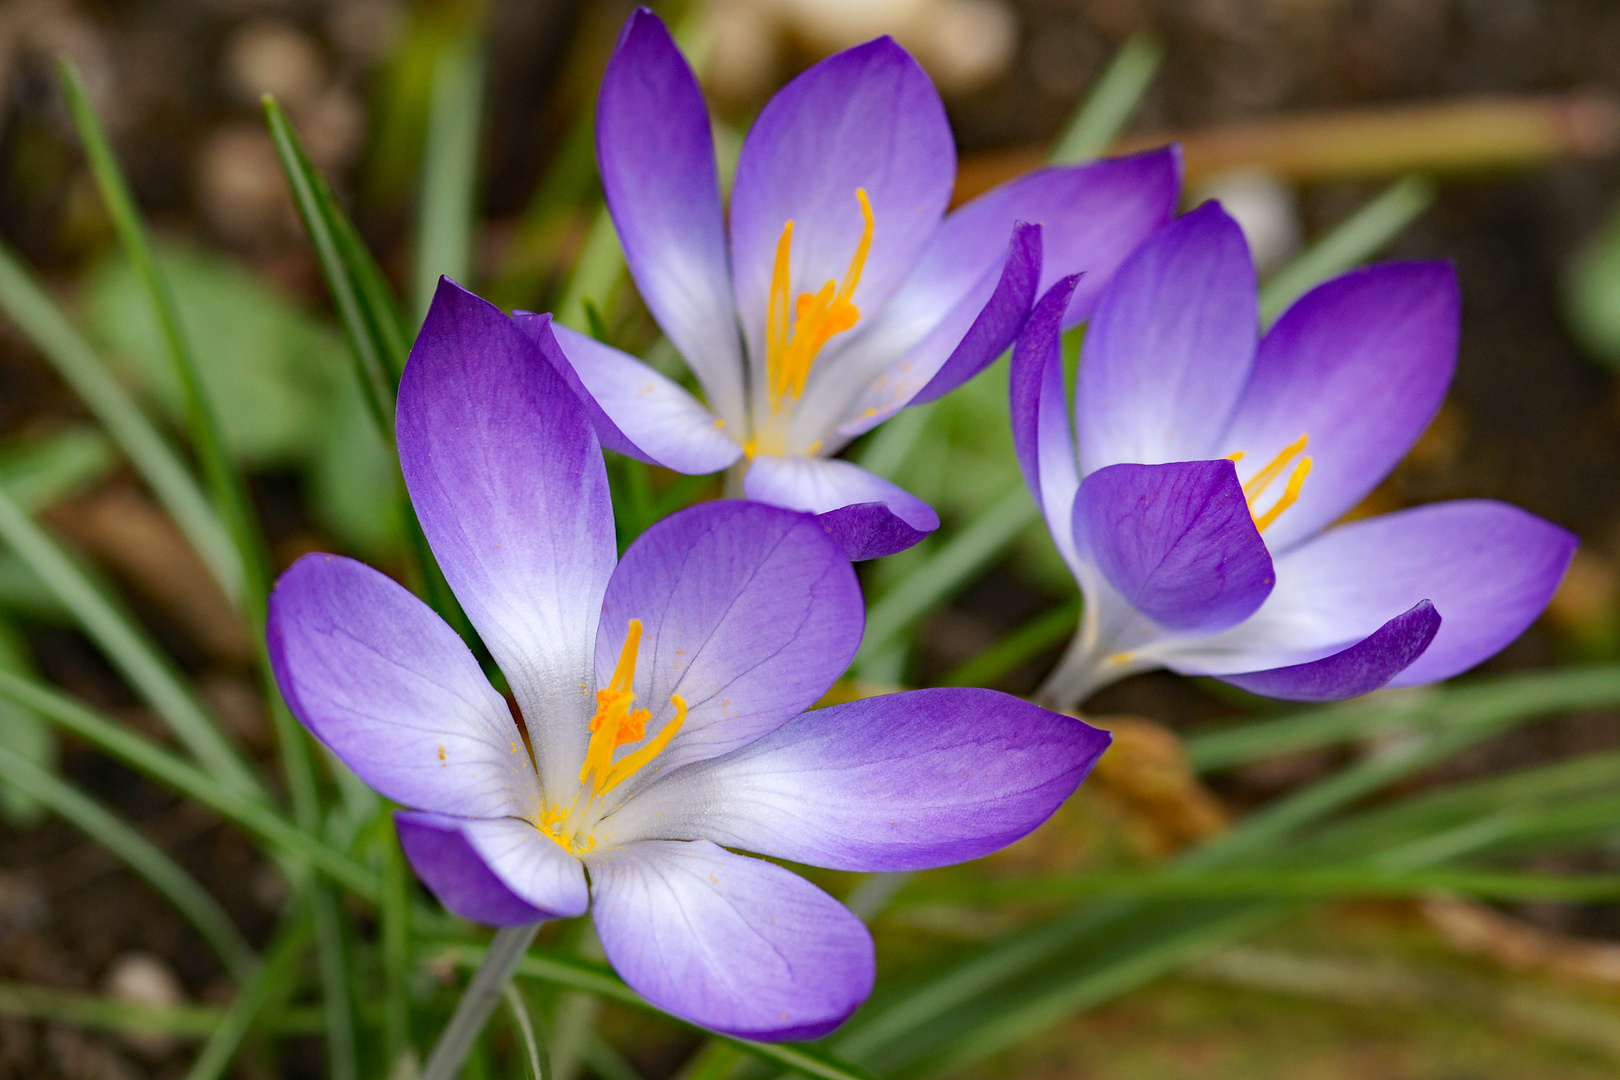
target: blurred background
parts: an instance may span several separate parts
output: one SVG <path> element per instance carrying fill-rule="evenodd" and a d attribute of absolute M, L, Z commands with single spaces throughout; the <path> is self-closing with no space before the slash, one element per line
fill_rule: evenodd
<path fill-rule="evenodd" d="M 1278 297 L 1317 259 L 1444 258 L 1456 263 L 1466 304 L 1457 379 L 1437 421 L 1365 511 L 1465 496 L 1506 499 L 1578 532 L 1583 547 L 1551 611 L 1487 668 L 1499 673 L 1620 661 L 1620 5 L 1584 0 L 695 0 L 658 6 L 704 75 L 725 163 L 770 92 L 818 57 L 886 32 L 913 51 L 942 89 L 959 144 L 959 200 L 1044 163 L 1106 71 L 1114 71 L 1119 123 L 1102 125 L 1115 152 L 1182 140 L 1190 206 L 1217 197 L 1238 217 Z M 0 0 L 0 236 L 155 417 L 181 431 L 185 404 L 137 277 L 123 257 L 52 71 L 59 53 L 74 59 L 148 218 L 233 455 L 246 471 L 277 569 L 309 550 L 342 550 L 400 572 L 405 550 L 390 452 L 377 434 L 260 106 L 273 93 L 412 316 L 437 272 L 450 272 L 504 306 L 544 310 L 667 363 L 601 218 L 589 124 L 597 80 L 630 4 L 597 0 Z M 973 1075 L 1061 1078 L 1565 1078 L 1620 1076 L 1620 904 L 1428 898 L 1319 904 L 971 1065 Z M 1004 367 L 854 450 L 940 508 L 948 524 L 935 542 L 864 569 L 877 631 L 855 674 L 875 686 L 976 682 L 1027 693 L 1048 669 L 1074 623 L 1074 589 L 1030 515 L 988 519 L 1019 481 L 1004 426 Z M 5 988 L 24 983 L 161 1006 L 224 1004 L 232 986 L 189 925 L 119 861 L 17 790 L 0 789 L 0 1077 L 98 1080 L 185 1075 L 195 1042 L 49 1017 Z M 273 745 L 249 636 L 206 567 L 27 333 L 0 316 L 0 483 L 113 585 L 237 739 L 263 757 Z M 1181 741 L 1277 707 L 1162 673 L 1110 687 L 1089 706 L 1120 735 L 1095 784 L 1037 836 L 990 862 L 992 877 L 1148 865 L 1379 747 L 1376 739 L 1209 765 Z M 99 798 L 192 871 L 255 942 L 268 933 L 287 887 L 259 850 L 208 811 L 4 704 L 0 742 Z M 23 561 L 0 553 L 0 667 L 39 676 L 158 739 L 168 735 Z M 1620 709 L 1598 707 L 1541 717 L 1400 782 L 1400 796 L 1620 749 Z M 1005 934 L 1021 910 L 922 901 L 890 907 L 876 924 L 883 963 L 899 967 Z M 677 1027 L 609 1009 L 598 1027 L 631 1076 L 673 1076 L 696 1042 Z M 1516 865 L 1544 872 L 1620 872 L 1617 820 L 1577 844 L 1528 851 Z M 612 463 L 628 520 L 719 490 Z M 238 1064 L 242 1077 L 324 1075 L 318 1039 L 307 1029 Z M 930 558 L 976 527 L 1000 532 L 947 581 L 919 585 Z M 623 1080 L 600 1055 L 571 1064 L 576 1073 Z"/>

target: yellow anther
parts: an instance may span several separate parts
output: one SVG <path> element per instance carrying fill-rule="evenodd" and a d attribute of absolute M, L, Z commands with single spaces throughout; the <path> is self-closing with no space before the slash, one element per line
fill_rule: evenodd
<path fill-rule="evenodd" d="M 678 695 L 672 697 L 677 714 L 651 742 L 615 763 L 611 758 L 617 747 L 642 740 L 651 713 L 646 709 L 630 709 L 635 697 L 632 687 L 642 631 L 640 619 L 630 619 L 626 638 L 608 687 L 597 691 L 598 708 L 589 725 L 591 735 L 579 777 L 581 785 L 591 783 L 591 798 L 612 790 L 663 749 L 679 730 L 686 714 L 686 706 Z M 542 825 L 552 832 L 542 817 Z"/>
<path fill-rule="evenodd" d="M 874 228 L 873 214 L 864 188 L 855 190 L 863 218 L 863 233 L 841 283 L 828 280 L 816 293 L 800 293 L 796 300 L 790 300 L 790 270 L 793 221 L 786 222 L 777 247 L 767 308 L 766 343 L 766 374 L 771 407 L 776 410 L 785 396 L 799 397 L 804 391 L 808 374 L 820 350 L 833 335 L 852 328 L 859 319 L 859 310 L 850 300 L 858 285 L 871 244 Z"/>
<path fill-rule="evenodd" d="M 1308 442 L 1308 435 L 1301 435 L 1295 442 L 1290 444 L 1281 451 L 1247 483 L 1243 485 L 1243 492 L 1251 507 L 1255 499 L 1285 470 L 1292 459 L 1304 450 Z"/>
<path fill-rule="evenodd" d="M 1308 456 L 1300 460 L 1292 473 L 1282 496 L 1266 513 L 1255 520 L 1257 530 L 1263 532 L 1285 510 L 1297 500 L 1304 482 L 1312 468 L 1312 459 Z"/>
<path fill-rule="evenodd" d="M 1282 495 L 1274 505 L 1261 515 L 1254 515 L 1254 502 L 1287 469 L 1289 465 L 1308 445 L 1308 435 L 1302 434 L 1296 441 L 1285 447 L 1244 485 L 1242 489 L 1249 509 L 1258 531 L 1263 531 L 1282 513 L 1297 500 L 1306 478 L 1311 471 L 1312 459 L 1304 456 L 1294 467 Z M 1228 461 L 1239 462 L 1245 455 L 1243 450 L 1227 455 Z"/>
<path fill-rule="evenodd" d="M 683 725 L 687 712 L 686 704 L 680 695 L 672 695 L 671 700 L 676 710 L 675 715 L 649 743 L 613 764 L 604 778 L 599 778 L 595 794 L 600 795 L 610 792 L 646 764 L 667 746 Z"/>

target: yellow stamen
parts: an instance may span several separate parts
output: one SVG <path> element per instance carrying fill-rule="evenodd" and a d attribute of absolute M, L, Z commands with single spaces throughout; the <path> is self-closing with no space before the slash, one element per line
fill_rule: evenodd
<path fill-rule="evenodd" d="M 1251 507 L 1255 499 L 1285 470 L 1292 459 L 1304 450 L 1308 442 L 1308 435 L 1302 435 L 1293 443 L 1286 447 L 1269 463 L 1265 466 L 1247 483 L 1242 486 L 1244 494 Z"/>
<path fill-rule="evenodd" d="M 1300 460 L 1292 473 L 1282 496 L 1267 512 L 1254 520 L 1257 530 L 1263 532 L 1285 510 L 1297 500 L 1304 482 L 1312 468 L 1312 458 L 1308 456 Z"/>
<path fill-rule="evenodd" d="M 646 709 L 630 709 L 635 697 L 632 687 L 642 631 L 640 619 L 630 619 L 623 646 L 609 685 L 597 692 L 598 708 L 589 725 L 591 736 L 579 777 L 582 786 L 590 782 L 592 798 L 612 790 L 660 752 L 681 728 L 687 709 L 679 695 L 672 696 L 677 714 L 652 741 L 615 763 L 611 758 L 617 747 L 642 740 L 651 713 Z"/>
<path fill-rule="evenodd" d="M 766 376 L 771 406 L 774 412 L 786 395 L 802 396 L 811 367 L 821 349 L 832 336 L 853 327 L 859 319 L 859 308 L 850 302 L 861 277 L 874 232 L 873 214 L 864 188 L 856 189 L 863 219 L 863 233 L 841 283 L 828 280 L 816 293 L 802 293 L 790 303 L 790 263 L 793 221 L 786 222 L 777 247 L 767 308 L 766 345 Z"/>
<path fill-rule="evenodd" d="M 595 793 L 601 795 L 610 792 L 655 757 L 681 729 L 687 713 L 687 707 L 681 695 L 672 695 L 671 700 L 676 710 L 675 715 L 650 742 L 613 764 L 604 778 L 600 778 Z"/>
<path fill-rule="evenodd" d="M 1308 435 L 1302 434 L 1296 441 L 1285 447 L 1244 485 L 1242 489 L 1249 509 L 1258 531 L 1263 531 L 1297 500 L 1304 483 L 1312 468 L 1312 457 L 1304 457 L 1295 465 L 1281 496 L 1275 504 L 1262 514 L 1256 515 L 1254 511 L 1255 501 L 1288 467 L 1295 457 L 1301 454 L 1308 444 Z M 1227 455 L 1227 459 L 1236 463 L 1245 457 L 1243 450 Z"/>

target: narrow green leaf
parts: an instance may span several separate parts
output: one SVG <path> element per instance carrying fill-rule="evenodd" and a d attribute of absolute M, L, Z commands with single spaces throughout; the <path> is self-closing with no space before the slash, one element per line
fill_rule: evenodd
<path fill-rule="evenodd" d="M 411 873 L 393 827 L 391 817 L 386 819 L 384 879 L 380 901 L 380 930 L 384 991 L 384 1019 L 385 1061 L 396 1062 L 406 1051 L 416 1052 L 410 1041 L 410 1003 L 409 980 L 412 970 L 412 948 L 410 918 L 410 891 Z"/>
<path fill-rule="evenodd" d="M 313 928 L 317 944 L 318 973 L 322 988 L 321 1000 L 325 1022 L 324 1032 L 327 1055 L 327 1075 L 330 1080 L 358 1080 L 357 1051 L 349 988 L 349 966 L 343 940 L 340 911 L 332 893 L 324 881 L 311 881 L 307 887 Z"/>
<path fill-rule="evenodd" d="M 119 1032 L 160 1034 L 181 1037 L 202 1037 L 213 1031 L 222 1020 L 226 1010 L 213 1006 L 188 1004 L 171 1006 L 151 1005 L 80 992 L 13 982 L 0 982 L 0 1014 L 40 1021 L 65 1023 L 74 1026 Z M 294 1035 L 317 1034 L 323 1021 L 316 1011 L 307 1008 L 284 1011 L 273 1026 L 279 1034 Z"/>
<path fill-rule="evenodd" d="M 426 131 L 419 216 L 415 299 L 418 324 L 425 317 L 441 275 L 467 284 L 471 269 L 477 174 L 484 80 L 481 28 L 475 27 L 444 42 L 435 62 Z"/>
<path fill-rule="evenodd" d="M 374 903 L 381 895 L 381 886 L 372 873 L 343 854 L 285 820 L 260 799 L 228 786 L 208 773 L 176 757 L 150 741 L 59 692 L 0 669 L 0 696 L 31 710 L 171 788 L 198 801 L 274 847 L 315 866 L 338 883 Z"/>
<path fill-rule="evenodd" d="M 1104 897 L 1212 899 L 1237 897 L 1302 899 L 1407 898 L 1447 893 L 1495 901 L 1550 900 L 1599 903 L 1620 897 L 1620 875 L 1579 876 L 1531 874 L 1468 868 L 1427 869 L 1392 873 L 1382 865 L 1351 864 L 1322 867 L 1268 867 L 1252 869 L 1203 870 L 1195 874 L 1171 870 L 1143 871 L 1089 871 L 1082 874 L 927 883 L 901 893 L 893 902 L 896 907 L 930 906 L 945 903 L 984 903 L 1074 900 Z"/>
<path fill-rule="evenodd" d="M 1320 283 L 1365 261 L 1392 240 L 1431 205 L 1435 197 L 1435 190 L 1431 182 L 1421 176 L 1407 176 L 1351 215 L 1268 279 L 1259 291 L 1262 323 L 1267 327 L 1296 299 Z"/>
<path fill-rule="evenodd" d="M 395 385 L 404 361 L 394 356 L 386 329 L 392 323 L 398 336 L 397 317 L 391 307 L 377 304 L 360 282 L 365 273 L 342 240 L 346 222 L 326 182 L 309 161 L 286 114 L 274 99 L 267 95 L 262 99 L 267 123 L 304 228 L 314 248 L 334 306 L 345 331 L 366 400 L 380 431 L 392 444 Z M 371 264 L 370 256 L 362 250 L 360 262 Z"/>
<path fill-rule="evenodd" d="M 0 701 L 0 745 L 49 775 L 57 775 L 57 740 L 49 723 L 35 712 L 8 700 Z M 35 674 L 26 641 L 16 627 L 8 619 L 0 619 L 0 671 L 26 678 Z M 16 826 L 29 826 L 37 823 L 45 808 L 23 790 L 0 779 L 0 811 L 8 822 Z"/>
<path fill-rule="evenodd" d="M 217 416 L 204 391 L 192 347 L 183 326 L 172 291 L 158 267 L 136 203 L 92 107 L 76 67 L 64 56 L 57 63 L 59 80 L 92 171 L 126 254 L 142 280 L 186 398 L 189 433 L 212 497 L 243 566 L 242 604 L 254 626 L 262 623 L 267 584 L 266 556 L 242 481 L 230 460 Z"/>
<path fill-rule="evenodd" d="M 0 776 L 100 843 L 143 877 L 182 912 L 214 950 L 224 966 L 239 982 L 249 976 L 257 963 L 252 949 L 215 899 L 163 851 L 114 814 L 70 784 L 0 744 Z"/>
<path fill-rule="evenodd" d="M 605 966 L 574 957 L 549 954 L 539 950 L 532 950 L 517 964 L 518 977 L 538 979 L 588 993 L 660 1015 L 667 1016 L 639 996 Z M 818 1048 L 792 1043 L 771 1044 L 714 1035 L 715 1038 L 738 1047 L 759 1060 L 824 1080 L 874 1080 L 870 1073 L 847 1063 Z M 483 949 L 458 945 L 440 954 L 443 959 L 466 968 L 476 968 L 482 960 Z"/>
<path fill-rule="evenodd" d="M 1140 30 L 1126 41 L 1058 139 L 1051 154 L 1051 161 L 1056 164 L 1080 163 L 1100 157 L 1131 118 L 1163 60 L 1164 47 L 1155 34 Z"/>
<path fill-rule="evenodd" d="M 310 937 L 310 922 L 305 904 L 295 901 L 293 910 L 283 918 L 258 970 L 239 990 L 186 1075 L 186 1080 L 217 1080 L 224 1075 L 244 1039 L 268 1005 L 282 995 L 296 978 L 299 964 Z"/>
<path fill-rule="evenodd" d="M 239 598 L 242 586 L 242 566 L 229 535 L 186 466 L 106 366 L 9 249 L 0 244 L 0 307 L 35 345 L 102 424 L 173 519 L 229 597 Z"/>
<path fill-rule="evenodd" d="M 865 637 L 855 661 L 856 665 L 883 652 L 887 646 L 921 616 L 966 585 L 972 577 L 994 561 L 1039 514 L 1025 488 L 1021 484 L 1004 495 L 932 553 L 928 559 L 891 587 L 869 611 Z"/>
<path fill-rule="evenodd" d="M 121 606 L 62 550 L 4 491 L 0 489 L 0 536 L 41 578 L 127 680 L 195 757 L 228 785 L 240 791 L 261 794 L 264 789 L 216 723 L 205 712 L 170 659 Z"/>
<path fill-rule="evenodd" d="M 1387 693 L 1188 738 L 1185 748 L 1195 768 L 1205 772 L 1317 748 L 1361 741 L 1401 730 L 1420 729 L 1454 716 L 1494 716 L 1506 719 L 1543 715 L 1565 710 L 1600 707 L 1620 703 L 1620 664 L 1605 664 L 1543 672 L 1484 677 L 1457 684 Z"/>

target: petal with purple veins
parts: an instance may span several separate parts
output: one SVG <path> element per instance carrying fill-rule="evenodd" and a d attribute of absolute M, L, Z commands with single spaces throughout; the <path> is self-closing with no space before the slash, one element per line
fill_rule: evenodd
<path fill-rule="evenodd" d="M 646 733 L 661 731 L 677 712 L 672 699 L 679 695 L 688 710 L 682 727 L 665 749 L 614 794 L 622 800 L 659 775 L 688 762 L 717 756 L 749 743 L 814 703 L 844 671 L 858 646 L 864 623 L 862 597 L 852 568 L 813 516 L 744 501 L 715 501 L 688 508 L 652 526 L 627 549 L 607 589 L 595 651 L 597 685 L 607 686 L 623 649 L 632 618 L 642 623 L 634 683 L 636 707 L 650 710 Z"/>
<path fill-rule="evenodd" d="M 294 715 L 364 781 L 393 800 L 410 806 L 467 817 L 494 817 L 527 812 L 539 799 L 538 781 L 506 702 L 489 684 L 465 642 L 427 606 L 400 585 L 366 565 L 337 555 L 306 554 L 282 575 L 270 597 L 266 633 L 269 652 L 280 689 Z"/>
<path fill-rule="evenodd" d="M 1455 366 L 1461 303 L 1453 268 L 1440 262 L 1374 265 L 1345 275 L 1313 289 L 1286 311 L 1260 343 L 1252 375 L 1219 452 L 1244 451 L 1243 471 L 1257 469 L 1304 434 L 1309 438 L 1303 452 L 1312 458 L 1312 467 L 1296 501 L 1266 532 L 1274 550 L 1283 551 L 1334 521 L 1372 490 L 1416 441 L 1439 408 Z"/>
<path fill-rule="evenodd" d="M 971 379 L 1009 348 L 1024 325 L 1036 297 L 1036 283 L 1042 267 L 1040 226 L 1017 223 L 1005 259 L 996 274 L 993 291 L 977 287 L 959 307 L 948 314 L 925 340 L 860 389 L 856 385 L 846 388 L 825 387 L 826 393 L 801 408 L 801 414 L 812 428 L 819 413 L 833 403 L 821 399 L 840 389 L 844 398 L 858 393 L 836 430 L 839 441 L 850 439 L 875 427 L 904 407 L 933 401 Z M 848 365 L 851 359 L 846 353 L 838 363 Z"/>
<path fill-rule="evenodd" d="M 1251 516 L 1232 461 L 1222 459 L 1157 465 L 1115 464 L 1093 472 L 1081 484 L 1073 508 L 1075 535 L 1083 536 L 1100 571 L 1131 605 L 1163 627 L 1184 633 L 1213 633 L 1238 624 L 1254 613 L 1271 592 L 1275 578 L 1272 560 Z"/>
<path fill-rule="evenodd" d="M 463 918 L 488 925 L 503 926 L 526 925 L 554 917 L 521 899 L 495 875 L 477 854 L 462 833 L 460 820 L 442 815 L 410 811 L 396 811 L 395 822 L 401 846 L 418 877 L 448 910 Z"/>
<path fill-rule="evenodd" d="M 1176 646 L 1165 654 L 1166 665 L 1188 673 L 1221 675 L 1295 665 L 1330 655 L 1358 642 L 1423 599 L 1430 600 L 1444 620 L 1433 642 L 1412 665 L 1392 678 L 1393 685 L 1413 685 L 1451 677 L 1487 659 L 1521 634 L 1545 607 L 1562 578 L 1578 541 L 1570 533 L 1516 507 L 1491 501 L 1467 500 L 1434 504 L 1360 520 L 1327 531 L 1274 560 L 1278 582 L 1267 602 L 1248 621 L 1223 633 Z"/>
<path fill-rule="evenodd" d="M 554 917 L 575 917 L 584 914 L 590 902 L 582 864 L 578 857 L 566 851 L 529 821 L 514 817 L 496 819 L 466 820 L 458 824 L 463 837 L 484 864 L 519 898 Z"/>
<path fill-rule="evenodd" d="M 1270 670 L 1223 675 L 1221 679 L 1257 695 L 1297 701 L 1334 701 L 1363 694 L 1387 685 L 1397 674 L 1411 665 L 1429 647 L 1442 626 L 1442 618 L 1427 599 L 1388 622 L 1362 641 L 1322 659 Z"/>
<path fill-rule="evenodd" d="M 939 517 L 932 507 L 900 487 L 852 463 L 837 459 L 762 456 L 754 458 L 744 479 L 745 494 L 751 499 L 822 516 L 824 524 L 843 548 L 848 559 L 864 559 L 890 554 L 911 546 L 939 527 Z"/>
<path fill-rule="evenodd" d="M 1110 735 L 1074 719 L 988 689 L 926 689 L 866 699 L 807 712 L 747 747 L 714 761 L 695 764 L 659 780 L 605 823 L 618 843 L 654 836 L 698 839 L 816 866 L 855 871 L 919 870 L 974 859 L 1012 843 L 1038 826 L 1068 798 L 1109 744 Z"/>
<path fill-rule="evenodd" d="M 715 416 L 683 388 L 638 359 L 552 321 L 548 315 L 522 315 L 517 320 L 554 363 L 586 403 L 597 434 L 606 448 L 686 474 L 703 474 L 725 469 L 743 454 L 740 445 L 726 434 L 725 421 Z M 547 342 L 546 326 L 555 340 Z"/>
<path fill-rule="evenodd" d="M 606 956 L 623 980 L 658 1008 L 696 1025 L 735 1037 L 769 1041 L 815 1039 L 837 1028 L 869 996 L 874 980 L 874 951 L 870 935 L 858 919 L 825 892 L 780 866 L 728 852 L 710 842 L 649 841 L 626 845 L 590 859 L 593 918 Z"/>
<path fill-rule="evenodd" d="M 818 292 L 827 281 L 842 282 L 863 234 L 864 220 L 856 189 L 866 191 L 874 221 L 871 244 L 852 302 L 869 317 L 879 311 L 912 268 L 942 219 L 954 181 L 955 148 L 943 105 L 929 78 L 907 52 L 887 36 L 837 54 L 812 66 L 776 94 L 761 112 L 747 136 L 737 165 L 730 210 L 733 272 L 739 311 L 756 380 L 763 376 L 766 312 L 777 251 L 786 223 L 792 221 L 790 296 Z"/>
<path fill-rule="evenodd" d="M 744 422 L 743 358 L 735 321 L 735 310 L 709 117 L 698 82 L 659 18 L 643 8 L 630 16 L 606 70 L 596 111 L 596 147 L 604 193 L 632 274 L 650 311 L 694 371 L 720 415 L 736 427 Z"/>
<path fill-rule="evenodd" d="M 605 467 L 583 404 L 523 331 L 497 308 L 443 279 L 399 385 L 396 427 L 402 471 L 422 528 L 451 588 L 506 676 L 530 727 L 544 788 L 564 791 L 583 761 L 591 706 L 588 698 L 597 616 L 615 556 L 614 524 Z"/>
<path fill-rule="evenodd" d="M 1235 222 L 1216 203 L 1209 203 L 1162 228 L 1126 260 L 1099 301 L 1085 338 L 1077 383 L 1075 419 L 1082 473 L 1123 462 L 1150 464 L 1213 458 L 1249 377 L 1258 338 L 1258 314 L 1255 275 L 1246 239 Z"/>
<path fill-rule="evenodd" d="M 1065 391 L 1060 335 L 1063 315 L 1077 280 L 1074 276 L 1057 282 L 1037 303 L 1015 345 L 1009 375 L 1011 428 L 1018 460 L 1028 488 L 1043 513 L 1060 553 L 1078 574 L 1080 567 L 1072 524 L 1072 509 L 1080 481 Z"/>

